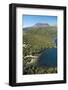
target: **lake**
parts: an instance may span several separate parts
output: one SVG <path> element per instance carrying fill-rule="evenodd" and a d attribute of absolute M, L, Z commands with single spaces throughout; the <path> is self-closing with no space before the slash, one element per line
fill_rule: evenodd
<path fill-rule="evenodd" d="M 50 48 L 45 50 L 44 50 L 40 56 L 39 55 L 39 59 L 38 62 L 39 66 L 43 66 L 52 67 L 57 67 L 57 48 Z"/>

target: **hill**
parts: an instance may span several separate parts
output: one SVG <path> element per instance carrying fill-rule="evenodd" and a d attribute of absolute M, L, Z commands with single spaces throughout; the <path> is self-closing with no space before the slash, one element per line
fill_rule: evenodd
<path fill-rule="evenodd" d="M 23 40 L 23 44 L 24 42 L 23 49 L 23 73 L 24 75 L 31 74 L 39 74 L 48 73 L 46 74 L 51 73 L 57 73 L 57 68 L 55 67 L 47 67 L 46 64 L 43 68 L 43 66 L 39 66 L 39 60 L 40 54 L 41 56 L 44 51 L 47 53 L 49 52 L 47 51 L 50 47 L 50 50 L 52 48 L 56 48 L 57 46 L 57 42 L 56 44 L 57 38 L 57 27 L 56 26 L 52 26 L 48 25 L 44 27 L 45 26 L 36 24 L 32 27 L 24 28 L 23 31 L 23 38 L 22 36 Z M 39 25 L 41 26 L 39 28 Z M 43 59 L 40 60 L 43 61 Z"/>
<path fill-rule="evenodd" d="M 23 30 L 24 32 L 23 36 L 24 40 L 23 38 L 24 43 L 28 46 L 26 47 L 30 47 L 32 53 L 33 52 L 38 52 L 44 50 L 45 48 L 49 48 L 56 47 L 55 39 L 57 38 L 57 27 L 55 26 L 48 26 L 46 27 L 39 27 L 35 28 L 37 27 L 24 28 Z"/>

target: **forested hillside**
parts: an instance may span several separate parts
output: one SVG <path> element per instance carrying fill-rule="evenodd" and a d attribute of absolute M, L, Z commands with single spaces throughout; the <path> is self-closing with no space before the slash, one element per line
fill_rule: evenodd
<path fill-rule="evenodd" d="M 32 72 L 28 72 L 26 71 L 30 69 L 27 69 L 32 66 L 36 68 L 38 68 L 37 66 L 35 65 L 38 63 L 33 63 L 29 64 L 30 61 L 31 63 L 31 57 L 25 58 L 26 56 L 30 55 L 35 56 L 39 56 L 42 52 L 44 49 L 51 48 L 56 48 L 55 38 L 57 41 L 57 27 L 55 26 L 48 26 L 46 27 L 34 27 L 24 28 L 23 31 L 23 41 L 24 45 L 23 50 L 24 58 L 23 56 L 24 62 L 24 74 L 26 74 L 26 72 L 30 74 Z M 40 70 L 41 69 L 42 71 L 42 68 L 39 67 Z M 54 73 L 56 70 L 55 68 Z M 44 71 L 46 71 L 45 69 Z M 36 73 L 38 73 L 37 71 Z M 52 70 L 53 72 L 53 69 Z"/>

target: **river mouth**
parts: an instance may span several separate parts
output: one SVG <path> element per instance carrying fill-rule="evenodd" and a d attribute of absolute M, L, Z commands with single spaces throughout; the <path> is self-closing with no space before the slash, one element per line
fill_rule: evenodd
<path fill-rule="evenodd" d="M 38 59 L 38 66 L 43 67 L 57 67 L 57 48 L 48 48 L 50 49 L 45 49 L 41 54 Z"/>

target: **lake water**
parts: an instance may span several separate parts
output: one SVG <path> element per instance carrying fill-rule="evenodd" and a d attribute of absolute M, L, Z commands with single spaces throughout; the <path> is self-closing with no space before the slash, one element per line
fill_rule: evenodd
<path fill-rule="evenodd" d="M 55 67 L 57 67 L 57 48 L 49 48 L 51 49 L 44 50 L 40 56 L 38 62 L 40 66 Z"/>

